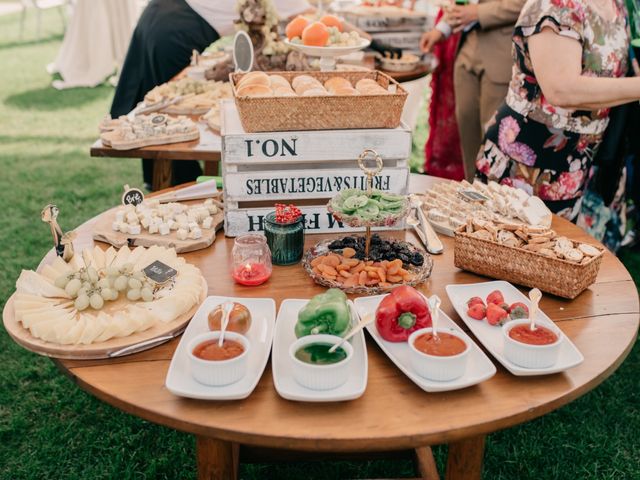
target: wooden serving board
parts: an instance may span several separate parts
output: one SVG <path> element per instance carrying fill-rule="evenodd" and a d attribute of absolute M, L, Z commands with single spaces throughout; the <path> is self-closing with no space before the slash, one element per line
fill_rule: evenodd
<path fill-rule="evenodd" d="M 121 232 L 117 232 L 112 229 L 112 225 L 115 220 L 116 213 L 118 206 L 106 212 L 99 216 L 95 224 L 92 239 L 110 244 L 117 248 L 127 245 L 131 247 L 141 246 L 148 247 L 156 245 L 175 249 L 177 253 L 182 253 L 194 251 L 209 247 L 215 240 L 217 231 L 224 225 L 224 210 L 219 207 L 219 212 L 213 216 L 213 227 L 210 229 L 202 229 L 202 237 L 196 240 L 190 239 L 182 240 L 178 239 L 176 231 L 172 230 L 168 235 L 150 234 L 144 230 L 138 235 L 125 234 Z"/>
<path fill-rule="evenodd" d="M 44 356 L 66 359 L 84 360 L 112 358 L 128 355 L 152 348 L 174 338 L 182 333 L 197 310 L 208 294 L 208 284 L 202 277 L 202 290 L 200 301 L 187 313 L 168 323 L 160 322 L 151 328 L 142 332 L 135 333 L 127 337 L 113 338 L 107 341 L 86 345 L 60 345 L 44 341 L 35 337 L 16 320 L 13 303 L 15 294 L 11 296 L 5 305 L 3 312 L 3 319 L 4 327 L 14 341 L 26 349 Z M 106 312 L 114 310 L 126 303 L 121 299 L 104 308 Z"/>
<path fill-rule="evenodd" d="M 108 131 L 101 134 L 100 138 L 103 144 L 117 150 L 128 150 L 151 146 L 170 144 L 197 140 L 201 137 L 199 131 L 196 127 L 193 131 L 176 135 L 166 135 L 129 141 L 121 140 L 116 130 Z"/>

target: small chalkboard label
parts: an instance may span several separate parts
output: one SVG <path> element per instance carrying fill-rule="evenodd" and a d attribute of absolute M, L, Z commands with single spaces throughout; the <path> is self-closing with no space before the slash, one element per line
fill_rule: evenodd
<path fill-rule="evenodd" d="M 143 192 L 139 189 L 135 188 L 130 188 L 126 187 L 124 193 L 122 197 L 122 204 L 126 206 L 127 205 L 131 205 L 136 206 L 140 204 L 144 201 L 144 196 Z"/>
<path fill-rule="evenodd" d="M 156 261 L 151 264 L 143 269 L 143 271 L 147 277 L 158 284 L 163 284 L 170 280 L 177 274 L 176 270 L 160 261 Z"/>

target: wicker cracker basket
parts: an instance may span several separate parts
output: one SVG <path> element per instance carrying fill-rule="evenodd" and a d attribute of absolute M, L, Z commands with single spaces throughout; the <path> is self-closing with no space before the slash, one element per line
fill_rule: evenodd
<path fill-rule="evenodd" d="M 263 97 L 237 97 L 236 86 L 244 74 L 232 73 L 230 77 L 235 101 L 244 130 L 249 133 L 279 131 L 381 128 L 397 128 L 400 124 L 402 111 L 408 94 L 397 82 L 387 75 L 378 71 L 346 71 L 324 72 L 307 71 L 305 72 L 267 72 L 283 76 L 290 82 L 297 76 L 304 74 L 317 78 L 322 84 L 330 78 L 338 76 L 346 78 L 354 85 L 363 78 L 371 78 L 386 89 L 391 85 L 395 85 L 395 93 L 379 95 Z"/>
<path fill-rule="evenodd" d="M 541 290 L 564 298 L 573 299 L 595 282 L 602 260 L 604 249 L 597 247 L 602 252 L 583 264 L 545 256 L 539 253 L 505 245 L 471 236 L 462 227 L 455 232 L 454 255 L 454 264 L 458 268 L 489 277 L 533 288 L 537 287 Z"/>

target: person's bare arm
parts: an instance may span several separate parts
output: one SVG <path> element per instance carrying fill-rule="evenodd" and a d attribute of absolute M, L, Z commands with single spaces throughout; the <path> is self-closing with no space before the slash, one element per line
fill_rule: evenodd
<path fill-rule="evenodd" d="M 541 32 L 528 38 L 529 50 L 535 76 L 546 99 L 552 105 L 564 108 L 574 109 L 595 110 L 624 104 L 640 99 L 640 78 L 599 78 L 582 75 L 582 47 L 577 40 L 559 35 L 550 28 L 544 28 Z"/>

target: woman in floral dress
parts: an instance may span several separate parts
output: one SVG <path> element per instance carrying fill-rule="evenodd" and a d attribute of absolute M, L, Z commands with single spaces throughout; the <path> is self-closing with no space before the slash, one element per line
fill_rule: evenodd
<path fill-rule="evenodd" d="M 521 188 L 542 198 L 552 211 L 572 220 L 577 217 L 591 164 L 608 123 L 609 108 L 640 99 L 640 78 L 623 78 L 627 71 L 629 39 L 626 10 L 623 0 L 528 0 L 516 25 L 514 36 L 514 68 L 507 98 L 487 127 L 484 142 L 477 159 L 478 176 L 484 180 L 491 180 Z"/>

